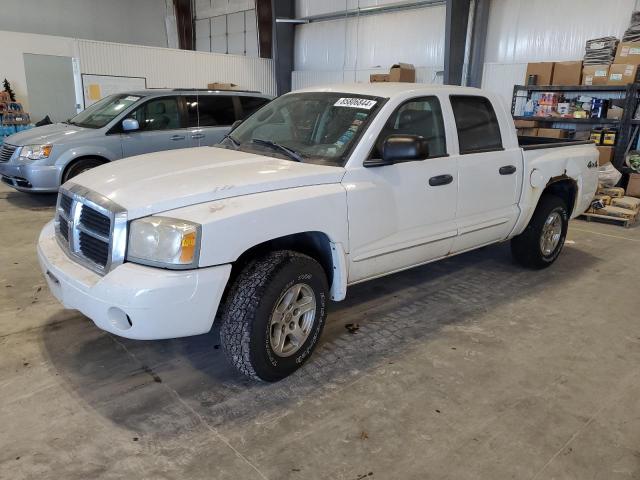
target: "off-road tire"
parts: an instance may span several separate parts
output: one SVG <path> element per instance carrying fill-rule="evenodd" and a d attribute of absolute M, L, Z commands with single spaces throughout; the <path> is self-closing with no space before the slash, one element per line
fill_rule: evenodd
<path fill-rule="evenodd" d="M 569 213 L 565 201 L 553 194 L 543 194 L 526 229 L 522 233 L 511 240 L 511 250 L 513 259 L 519 264 L 527 268 L 534 269 L 542 269 L 547 267 L 554 263 L 561 251 L 564 245 L 568 228 Z M 558 212 L 562 220 L 562 225 L 561 236 L 559 242 L 555 248 L 550 254 L 546 255 L 543 252 L 540 245 L 540 241 L 545 222 L 553 212 Z"/>
<path fill-rule="evenodd" d="M 270 382 L 281 380 L 302 366 L 312 353 L 318 341 L 325 323 L 327 313 L 326 306 L 329 294 L 326 275 L 321 265 L 311 257 L 297 252 L 285 250 L 269 253 L 251 262 L 241 271 L 228 293 L 223 309 L 220 333 L 222 349 L 230 362 L 242 373 L 254 379 Z M 289 357 L 278 356 L 271 347 L 269 334 L 271 316 L 278 300 L 287 289 L 302 281 L 314 291 L 316 301 L 315 320 L 308 336 L 297 352 Z"/>
<path fill-rule="evenodd" d="M 84 158 L 76 161 L 66 168 L 63 175 L 62 184 L 83 172 L 101 165 L 106 162 L 96 158 Z"/>

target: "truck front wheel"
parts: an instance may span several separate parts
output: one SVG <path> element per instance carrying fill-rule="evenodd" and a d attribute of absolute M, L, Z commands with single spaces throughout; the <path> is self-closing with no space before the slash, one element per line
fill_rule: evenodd
<path fill-rule="evenodd" d="M 511 240 L 511 249 L 514 260 L 518 263 L 528 268 L 537 269 L 545 268 L 552 264 L 558 257 L 564 245 L 567 233 L 569 216 L 566 204 L 561 198 L 551 194 L 543 194 L 525 231 Z"/>
<path fill-rule="evenodd" d="M 326 303 L 328 296 L 327 278 L 321 265 L 311 257 L 292 251 L 276 251 L 250 262 L 238 276 L 228 293 L 222 315 L 222 323 L 220 332 L 222 348 L 230 362 L 242 373 L 252 378 L 271 382 L 280 380 L 297 370 L 310 356 L 318 341 L 326 319 Z"/>

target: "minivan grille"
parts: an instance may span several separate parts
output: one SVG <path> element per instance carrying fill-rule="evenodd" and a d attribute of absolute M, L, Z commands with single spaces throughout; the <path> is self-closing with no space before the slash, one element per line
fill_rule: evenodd
<path fill-rule="evenodd" d="M 123 224 L 126 231 L 126 216 L 122 216 L 124 211 L 107 199 L 91 192 L 83 190 L 91 199 L 73 192 L 61 189 L 59 193 L 55 224 L 58 241 L 68 254 L 89 268 L 104 275 L 112 266 L 122 262 L 125 253 L 114 251 L 114 230 L 116 220 L 122 220 L 118 224 L 118 238 L 122 238 L 121 231 Z M 117 242 L 121 249 L 125 249 L 122 242 Z M 98 203 L 96 199 L 104 203 Z"/>
<path fill-rule="evenodd" d="M 18 147 L 5 143 L 3 143 L 0 149 L 0 162 L 8 162 L 13 154 L 17 148 Z"/>

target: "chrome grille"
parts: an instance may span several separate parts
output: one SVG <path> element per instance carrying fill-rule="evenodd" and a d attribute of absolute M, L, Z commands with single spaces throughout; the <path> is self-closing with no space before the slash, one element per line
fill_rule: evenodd
<path fill-rule="evenodd" d="M 105 274 L 111 269 L 124 261 L 124 252 L 126 245 L 126 212 L 119 206 L 107 198 L 82 187 L 74 185 L 70 187 L 61 188 L 59 192 L 55 222 L 56 233 L 58 241 L 70 257 L 87 267 L 101 274 Z"/>
<path fill-rule="evenodd" d="M 0 162 L 8 162 L 17 148 L 18 147 L 5 143 L 3 143 L 0 149 Z"/>

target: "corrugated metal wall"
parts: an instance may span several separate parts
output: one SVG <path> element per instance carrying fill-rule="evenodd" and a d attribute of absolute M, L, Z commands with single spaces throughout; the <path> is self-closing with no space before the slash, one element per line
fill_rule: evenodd
<path fill-rule="evenodd" d="M 244 88 L 276 95 L 273 60 L 268 59 L 220 54 L 138 46 L 81 40 L 77 40 L 80 63 L 82 73 L 129 76 L 141 76 L 147 78 L 147 85 L 152 88 L 205 88 L 208 83 L 216 81 L 234 83 Z"/>

